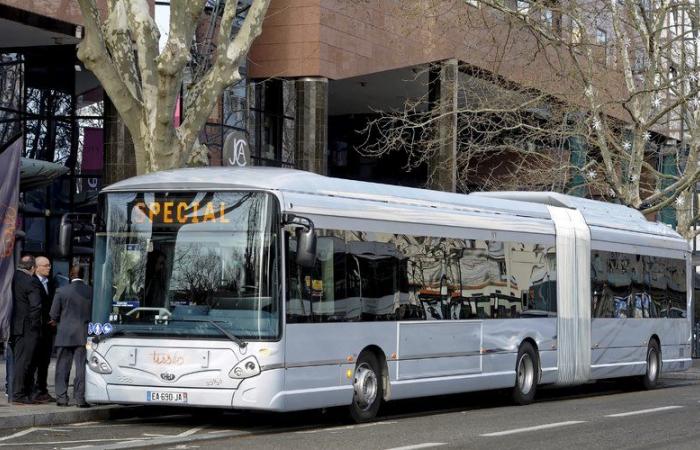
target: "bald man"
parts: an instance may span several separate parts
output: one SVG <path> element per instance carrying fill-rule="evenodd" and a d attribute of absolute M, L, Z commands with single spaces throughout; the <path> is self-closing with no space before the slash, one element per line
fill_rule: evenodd
<path fill-rule="evenodd" d="M 85 377 L 87 329 L 91 314 L 92 291 L 84 279 L 84 269 L 78 265 L 74 265 L 69 272 L 71 281 L 69 285 L 64 286 L 57 290 L 50 313 L 51 321 L 57 324 L 58 328 L 55 344 L 58 352 L 56 364 L 55 379 L 57 406 L 68 406 L 68 385 L 70 377 L 71 363 L 75 365 L 74 389 L 73 393 L 75 402 L 78 407 L 89 407 L 85 400 Z"/>
<path fill-rule="evenodd" d="M 35 381 L 32 396 L 33 400 L 39 402 L 52 402 L 56 400 L 49 394 L 47 381 L 48 377 L 48 368 L 50 363 L 55 332 L 54 328 L 49 323 L 50 319 L 49 315 L 55 290 L 54 284 L 50 280 L 51 264 L 49 258 L 42 256 L 38 256 L 35 260 L 35 271 L 34 275 L 41 285 L 40 293 L 42 298 L 41 319 L 42 319 L 41 334 L 37 346 L 33 363 L 33 376 Z"/>

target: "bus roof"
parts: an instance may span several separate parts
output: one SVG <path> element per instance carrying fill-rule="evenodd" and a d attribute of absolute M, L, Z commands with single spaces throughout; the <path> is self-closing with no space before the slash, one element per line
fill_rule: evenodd
<path fill-rule="evenodd" d="M 313 196 L 336 197 L 401 205 L 405 205 L 511 215 L 543 219 L 551 219 L 547 206 L 565 207 L 579 210 L 589 226 L 631 231 L 682 239 L 674 230 L 664 224 L 649 221 L 637 210 L 620 205 L 575 197 L 551 192 L 483 192 L 468 194 L 453 193 L 328 177 L 310 172 L 284 168 L 262 167 L 205 167 L 201 168 L 187 168 L 156 172 L 123 180 L 106 187 L 102 192 L 147 191 L 210 191 L 240 189 L 250 189 L 297 193 Z"/>

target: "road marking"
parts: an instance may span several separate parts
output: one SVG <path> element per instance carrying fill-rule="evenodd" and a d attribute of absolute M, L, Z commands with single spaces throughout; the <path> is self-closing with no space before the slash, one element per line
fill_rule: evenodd
<path fill-rule="evenodd" d="M 251 432 L 245 431 L 232 431 L 217 434 L 213 436 L 207 433 L 203 434 L 198 434 L 185 437 L 181 437 L 175 436 L 159 438 L 143 439 L 135 441 L 134 440 L 107 445 L 101 445 L 93 448 L 103 450 L 120 450 L 124 449 L 133 450 L 136 448 L 149 448 L 153 446 L 157 446 L 190 444 L 195 442 L 204 441 L 215 439 L 235 438 L 252 434 Z"/>
<path fill-rule="evenodd" d="M 26 435 L 34 431 L 36 429 L 32 427 L 22 431 L 13 434 L 8 436 L 0 437 L 0 441 L 3 441 Z"/>
<path fill-rule="evenodd" d="M 607 415 L 604 417 L 622 417 L 634 415 L 643 414 L 676 409 L 683 408 L 683 406 L 668 406 L 664 407 L 633 411 L 622 413 Z"/>
<path fill-rule="evenodd" d="M 186 437 L 194 434 L 206 428 L 206 426 L 200 426 L 202 427 L 198 427 L 192 428 L 176 435 L 176 437 Z"/>
<path fill-rule="evenodd" d="M 380 422 L 374 422 L 358 425 L 351 425 L 345 426 L 324 428 L 312 430 L 296 431 L 297 434 L 314 434 L 324 432 L 331 432 L 351 430 L 358 428 L 374 427 L 374 426 L 394 424 L 399 423 L 395 421 L 382 421 Z"/>
<path fill-rule="evenodd" d="M 424 448 L 437 447 L 447 445 L 446 443 L 423 443 L 419 444 L 417 444 L 406 446 L 390 448 L 385 450 L 409 450 L 420 449 Z"/>
<path fill-rule="evenodd" d="M 0 444 L 0 447 L 11 446 L 36 446 L 53 445 L 57 445 L 79 443 L 97 442 L 114 441 L 124 441 L 124 438 L 106 438 L 102 439 L 92 439 L 82 440 L 64 441 L 42 442 L 11 443 L 4 443 Z M 137 441 L 145 441 L 145 439 L 136 438 Z"/>
<path fill-rule="evenodd" d="M 8 436 L 0 437 L 0 441 L 4 441 L 15 438 L 19 437 L 24 436 L 35 431 L 45 431 L 60 432 L 64 433 L 69 431 L 67 429 L 61 428 L 34 427 L 31 427 L 27 429 L 13 434 Z"/>
<path fill-rule="evenodd" d="M 482 434 L 479 436 L 486 437 L 493 437 L 506 435 L 540 430 L 553 428 L 572 425 L 583 423 L 587 421 L 567 421 L 565 422 L 561 422 L 542 425 L 522 428 L 508 430 L 497 432 Z"/>
<path fill-rule="evenodd" d="M 95 421 L 89 421 L 85 422 L 75 423 L 69 425 L 69 426 L 74 427 L 84 426 L 89 425 L 99 424 L 101 422 Z"/>

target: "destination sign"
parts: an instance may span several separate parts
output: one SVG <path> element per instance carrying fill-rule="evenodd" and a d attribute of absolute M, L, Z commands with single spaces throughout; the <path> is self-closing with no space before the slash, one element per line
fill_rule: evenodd
<path fill-rule="evenodd" d="M 226 212 L 228 206 L 226 202 L 217 202 L 209 201 L 205 202 L 191 201 L 183 201 L 163 200 L 165 201 L 143 202 L 139 202 L 135 204 L 132 210 L 132 222 L 138 224 L 150 223 L 171 224 L 193 224 L 210 222 L 219 223 L 231 223 L 225 216 Z"/>

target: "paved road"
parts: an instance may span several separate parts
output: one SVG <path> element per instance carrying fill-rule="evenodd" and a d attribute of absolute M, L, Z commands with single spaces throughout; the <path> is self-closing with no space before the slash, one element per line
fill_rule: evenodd
<path fill-rule="evenodd" d="M 0 448 L 135 448 L 150 446 L 167 449 L 290 448 L 318 449 L 335 448 L 374 449 L 466 448 L 511 449 L 535 448 L 541 449 L 582 448 L 608 449 L 647 448 L 700 449 L 700 380 L 665 379 L 659 389 L 652 391 L 635 391 L 613 381 L 575 388 L 540 391 L 537 402 L 528 406 L 512 406 L 505 393 L 491 392 L 387 403 L 378 421 L 360 425 L 350 425 L 341 409 L 284 414 L 256 414 L 196 409 L 171 409 L 172 415 L 146 418 L 132 418 L 109 422 L 89 422 L 57 427 L 10 430 L 0 434 Z"/>

